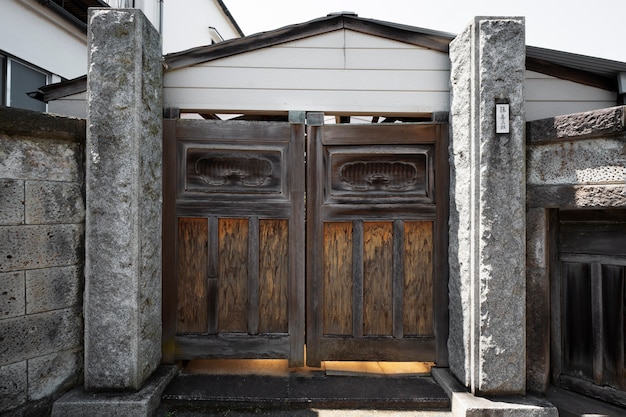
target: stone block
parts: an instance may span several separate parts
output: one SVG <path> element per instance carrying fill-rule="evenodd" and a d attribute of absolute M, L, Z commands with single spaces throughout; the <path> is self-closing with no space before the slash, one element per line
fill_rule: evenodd
<path fill-rule="evenodd" d="M 529 185 L 542 185 L 583 184 L 587 185 L 596 184 L 607 184 L 611 183 L 624 185 L 626 178 L 626 138 L 621 137 L 601 138 L 572 141 L 559 141 L 552 143 L 540 145 L 529 146 L 527 150 L 527 181 Z"/>
<path fill-rule="evenodd" d="M 27 401 L 27 365 L 26 360 L 14 363 L 0 366 L 0 397 L 0 414 L 4 415 L 5 411 L 18 407 Z"/>
<path fill-rule="evenodd" d="M 559 208 L 563 209 L 572 208 L 621 208 L 626 207 L 626 187 L 622 184 L 597 184 L 595 185 L 529 185 L 527 190 L 528 202 L 528 207 L 553 208 Z"/>
<path fill-rule="evenodd" d="M 40 400 L 71 389 L 78 385 L 82 377 L 83 363 L 83 359 L 82 348 L 62 351 L 28 360 L 28 394 L 29 400 Z"/>
<path fill-rule="evenodd" d="M 16 225 L 24 223 L 24 181 L 12 179 L 0 179 L 0 225 Z"/>
<path fill-rule="evenodd" d="M 526 263 L 528 267 L 537 267 L 542 268 L 547 266 L 547 229 L 548 227 L 546 210 L 542 208 L 529 208 L 526 212 L 526 221 L 527 225 L 526 240 L 526 248 L 527 256 Z"/>
<path fill-rule="evenodd" d="M 549 385 L 550 373 L 550 339 L 551 329 L 550 278 L 548 268 L 527 268 L 527 316 L 526 327 L 527 371 L 527 387 L 533 392 L 545 392 Z"/>
<path fill-rule="evenodd" d="M 450 144 L 451 167 L 450 242 L 450 335 L 448 344 L 450 352 L 450 366 L 453 372 L 476 393 L 498 395 L 523 393 L 525 389 L 525 304 L 526 225 L 525 142 L 524 96 L 525 62 L 524 19 L 517 17 L 477 17 L 471 25 L 450 44 L 451 74 L 451 137 Z M 495 104 L 503 100 L 510 105 L 509 134 L 495 134 Z"/>
<path fill-rule="evenodd" d="M 83 279 L 82 268 L 78 266 L 70 266 L 66 267 L 49 268 L 26 271 L 26 310 L 27 314 L 33 314 L 53 310 L 82 305 L 83 285 Z"/>
<path fill-rule="evenodd" d="M 76 348 L 82 346 L 82 317 L 80 308 L 72 308 L 8 319 L 0 321 L 0 363 L 11 363 L 46 355 L 54 352 Z"/>
<path fill-rule="evenodd" d="M 626 106 L 618 106 L 609 108 L 590 111 L 561 116 L 529 122 L 527 128 L 527 136 L 528 142 L 532 144 L 546 142 L 552 142 L 565 139 L 579 139 L 591 137 L 611 136 L 615 135 L 622 134 L 626 131 Z"/>
<path fill-rule="evenodd" d="M 84 391 L 82 387 L 70 391 L 54 403 L 52 411 L 52 417 L 82 417 L 87 415 L 93 417 L 123 416 L 128 417 L 151 417 L 156 415 L 164 389 L 178 372 L 177 366 L 159 366 L 143 387 L 138 392 L 116 393 L 89 393 Z"/>
<path fill-rule="evenodd" d="M 139 389 L 160 362 L 161 330 L 161 254 L 162 72 L 159 34 L 140 11 L 129 9 L 91 9 L 89 20 L 90 28 L 88 90 L 87 171 L 85 302 L 85 388 L 94 391 Z"/>
<path fill-rule="evenodd" d="M 25 215 L 27 224 L 46 224 L 63 223 L 67 224 L 84 222 L 85 214 L 85 206 L 82 189 L 80 183 L 66 182 L 36 181 L 27 181 L 25 189 Z"/>
<path fill-rule="evenodd" d="M 469 213 L 471 194 L 470 174 L 471 160 L 470 149 L 472 117 L 467 105 L 471 100 L 471 27 L 467 27 L 451 44 L 451 82 L 451 102 L 450 125 L 451 133 L 449 141 L 450 167 L 449 254 L 449 332 L 448 345 L 450 369 L 466 385 L 470 385 L 470 339 L 466 334 L 471 327 L 470 321 L 471 293 L 470 266 L 471 248 L 470 218 Z"/>
<path fill-rule="evenodd" d="M 20 137 L 19 140 L 0 135 L 0 155 L 6 155 L 0 161 L 0 178 L 8 178 L 30 180 L 39 180 L 58 181 L 81 182 L 83 177 L 82 162 L 82 149 L 80 144 L 72 141 L 51 140 Z"/>
<path fill-rule="evenodd" d="M 20 271 L 15 272 L 0 273 L 0 320 L 23 315 L 25 314 L 25 302 L 24 279 L 24 272 Z"/>
<path fill-rule="evenodd" d="M 85 137 L 85 120 L 56 115 L 51 113 L 45 113 L 9 107 L 4 107 L 0 109 L 0 135 L 13 136 L 18 137 L 21 139 L 27 137 L 37 137 L 60 141 L 84 143 Z"/>
<path fill-rule="evenodd" d="M 50 225 L 28 226 L 5 226 L 0 228 L 0 272 L 51 267 L 65 265 L 74 265 L 82 262 L 83 227 L 80 223 L 72 225 Z"/>

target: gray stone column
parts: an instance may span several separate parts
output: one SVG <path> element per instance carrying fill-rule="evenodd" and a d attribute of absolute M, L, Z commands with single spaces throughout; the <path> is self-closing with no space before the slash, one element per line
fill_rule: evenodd
<path fill-rule="evenodd" d="M 525 52 L 524 19 L 519 17 L 478 17 L 450 44 L 451 72 L 451 129 L 450 152 L 451 173 L 450 248 L 450 326 L 449 349 L 451 372 L 474 393 L 488 395 L 520 394 L 525 392 L 526 359 L 525 316 L 525 128 L 523 87 L 525 67 Z M 509 103 L 509 133 L 496 133 L 496 103 Z"/>
<path fill-rule="evenodd" d="M 139 9 L 91 9 L 89 19 L 88 47 L 89 53 L 86 170 L 86 201 L 85 330 L 85 389 L 89 391 L 139 390 L 158 365 L 161 357 L 161 278 L 162 76 L 160 36 Z"/>

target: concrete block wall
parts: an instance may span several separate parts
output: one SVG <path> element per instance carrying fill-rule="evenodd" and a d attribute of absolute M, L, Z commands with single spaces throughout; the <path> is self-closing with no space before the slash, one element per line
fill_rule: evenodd
<path fill-rule="evenodd" d="M 0 414 L 21 415 L 48 415 L 53 401 L 66 391 L 81 383 L 83 372 L 83 320 L 82 316 L 85 212 L 84 173 L 85 121 L 16 109 L 0 108 L 0 382 Z"/>
<path fill-rule="evenodd" d="M 527 305 L 527 389 L 537 392 L 546 392 L 550 382 L 550 344 L 551 334 L 549 248 L 551 216 L 555 215 L 556 209 L 615 208 L 626 208 L 626 106 L 619 106 L 606 109 L 560 116 L 552 118 L 528 122 L 527 127 L 526 171 L 527 189 L 526 277 Z"/>

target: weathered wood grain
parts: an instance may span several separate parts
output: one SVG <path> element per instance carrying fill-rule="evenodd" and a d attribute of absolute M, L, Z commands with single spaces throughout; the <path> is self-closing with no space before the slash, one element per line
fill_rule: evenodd
<path fill-rule="evenodd" d="M 424 222 L 405 222 L 404 247 L 404 304 L 403 313 L 404 335 L 433 335 L 433 226 L 432 222 L 426 221 Z"/>
<path fill-rule="evenodd" d="M 178 304 L 177 333 L 202 333 L 207 332 L 207 261 L 208 227 L 207 219 L 197 218 L 180 218 L 178 224 L 178 247 L 179 251 L 178 258 Z"/>
<path fill-rule="evenodd" d="M 352 223 L 348 222 L 324 223 L 323 285 L 323 333 L 333 335 L 352 335 Z"/>
<path fill-rule="evenodd" d="M 363 305 L 364 335 L 392 335 L 393 330 L 392 323 L 392 279 L 393 257 L 393 222 L 364 222 L 364 248 L 363 261 L 364 265 L 363 272 L 364 301 Z"/>
<path fill-rule="evenodd" d="M 288 331 L 288 309 L 287 291 L 288 269 L 288 220 L 276 219 L 259 220 L 259 333 L 284 333 Z"/>
<path fill-rule="evenodd" d="M 218 290 L 218 332 L 247 332 L 248 292 L 248 221 L 244 219 L 234 219 L 220 218 L 219 223 L 219 267 Z"/>

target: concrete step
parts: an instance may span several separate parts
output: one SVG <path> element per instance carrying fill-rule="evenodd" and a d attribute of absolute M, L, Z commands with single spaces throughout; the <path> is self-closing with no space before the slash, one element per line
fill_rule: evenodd
<path fill-rule="evenodd" d="M 228 416 L 233 416 L 233 411 L 240 412 L 242 416 L 248 415 L 295 416 L 349 416 L 352 411 L 355 416 L 364 416 L 364 409 L 379 416 L 385 410 L 396 413 L 406 411 L 412 416 L 451 416 L 449 398 L 440 386 L 430 376 L 406 377 L 329 376 L 325 374 L 280 376 L 256 375 L 189 375 L 181 374 L 172 381 L 163 393 L 161 407 L 162 415 L 182 416 L 195 414 L 181 414 L 197 412 L 205 413 L 195 415 L 226 415 L 219 412 L 229 412 Z M 388 414 L 395 417 L 402 414 Z M 258 414 L 264 411 L 271 414 Z"/>

